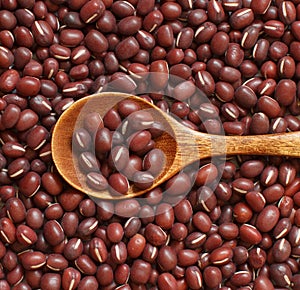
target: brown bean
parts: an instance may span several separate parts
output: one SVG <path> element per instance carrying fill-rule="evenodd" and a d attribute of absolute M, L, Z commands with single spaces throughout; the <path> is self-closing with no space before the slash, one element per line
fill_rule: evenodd
<path fill-rule="evenodd" d="M 277 207 L 273 205 L 267 205 L 258 216 L 256 221 L 256 225 L 261 232 L 267 232 L 271 230 L 276 224 L 279 218 L 279 211 Z"/>

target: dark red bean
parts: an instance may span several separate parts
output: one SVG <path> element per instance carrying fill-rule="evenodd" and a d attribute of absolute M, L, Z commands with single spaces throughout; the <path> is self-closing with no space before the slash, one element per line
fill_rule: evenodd
<path fill-rule="evenodd" d="M 121 60 L 125 60 L 130 58 L 136 55 L 138 51 L 139 47 L 139 44 L 136 39 L 132 37 L 127 37 L 129 38 L 126 38 L 117 45 L 116 48 L 115 52 L 118 59 Z"/>
<path fill-rule="evenodd" d="M 54 220 L 51 220 L 46 222 L 43 228 L 44 230 L 44 234 L 45 238 L 49 244 L 55 246 L 62 242 L 64 238 L 64 232 L 61 226 L 58 222 Z"/>
<path fill-rule="evenodd" d="M 22 264 L 25 270 L 33 270 L 38 269 L 42 267 L 46 264 L 46 256 L 41 252 L 37 251 L 33 251 L 33 252 L 30 251 L 25 253 L 22 256 Z"/>
<path fill-rule="evenodd" d="M 233 29 L 241 29 L 251 24 L 254 19 L 254 14 L 252 10 L 252 9 L 247 8 L 243 8 L 236 11 L 231 15 L 230 19 L 230 23 Z"/>
<path fill-rule="evenodd" d="M 96 21 L 101 17 L 105 10 L 105 6 L 103 2 L 100 0 L 92 0 L 94 1 L 89 1 L 82 6 L 80 10 L 80 16 L 84 23 L 91 23 Z"/>
<path fill-rule="evenodd" d="M 24 245 L 30 245 L 30 246 L 36 243 L 37 239 L 37 235 L 34 230 L 29 227 L 25 225 L 19 225 L 16 229 L 16 235 L 18 242 L 19 242 Z"/>
<path fill-rule="evenodd" d="M 279 211 L 277 207 L 273 205 L 269 205 L 265 207 L 259 214 L 256 221 L 256 225 L 261 232 L 267 232 L 271 230 L 276 224 L 279 218 Z"/>
<path fill-rule="evenodd" d="M 210 261 L 215 265 L 223 265 L 229 262 L 231 259 L 233 255 L 232 249 L 228 247 L 223 246 L 212 251 L 211 255 L 210 256 Z"/>
<path fill-rule="evenodd" d="M 255 244 L 259 244 L 261 242 L 262 238 L 262 236 L 258 229 L 253 226 L 249 224 L 245 224 L 240 227 L 240 238 L 247 243 Z"/>
<path fill-rule="evenodd" d="M 99 31 L 92 29 L 94 30 L 89 31 L 87 35 L 85 36 L 84 40 L 86 45 L 88 49 L 90 49 L 93 53 L 96 52 L 99 54 L 100 54 L 108 49 L 108 43 L 104 35 Z"/>
<path fill-rule="evenodd" d="M 160 274 L 157 281 L 158 285 L 159 288 L 164 289 L 172 289 L 177 287 L 176 279 L 174 277 L 171 273 L 166 272 L 161 274 Z"/>
<path fill-rule="evenodd" d="M 72 267 L 67 267 L 69 268 L 64 269 L 62 276 L 62 289 L 69 289 L 76 288 L 78 285 L 80 281 L 81 277 L 81 275 L 79 271 Z"/>
<path fill-rule="evenodd" d="M 31 27 L 33 36 L 34 36 L 35 40 L 39 45 L 44 46 L 49 46 L 53 43 L 54 35 L 53 31 L 51 27 L 47 22 L 42 20 L 38 20 L 33 23 Z"/>
<path fill-rule="evenodd" d="M 25 220 L 26 215 L 26 211 L 25 207 L 23 203 L 19 198 L 13 197 L 7 200 L 5 205 L 7 214 L 11 220 L 15 223 L 19 223 Z"/>

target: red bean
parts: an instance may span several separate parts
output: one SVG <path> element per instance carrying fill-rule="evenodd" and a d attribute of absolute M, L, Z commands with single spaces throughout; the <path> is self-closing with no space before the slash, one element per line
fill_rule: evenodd
<path fill-rule="evenodd" d="M 279 211 L 277 207 L 273 205 L 269 205 L 265 207 L 259 214 L 256 221 L 256 225 L 260 231 L 265 232 L 267 232 L 271 230 L 276 224 L 279 218 Z"/>

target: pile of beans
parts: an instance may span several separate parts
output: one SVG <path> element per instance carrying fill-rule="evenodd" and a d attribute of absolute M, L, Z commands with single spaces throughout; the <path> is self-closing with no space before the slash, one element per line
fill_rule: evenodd
<path fill-rule="evenodd" d="M 223 127 L 226 134 L 239 135 L 296 131 L 300 129 L 299 85 L 300 71 L 300 1 L 264 0 L 179 0 L 175 1 L 133 0 L 123 1 L 101 0 L 0 0 L 0 7 L 0 197 L 2 202 L 0 213 L 0 289 L 154 289 L 218 289 L 225 290 L 300 289 L 300 166 L 299 159 L 268 156 L 237 156 L 227 160 L 202 160 L 200 168 L 184 170 L 159 187 L 147 192 L 141 199 L 131 199 L 115 202 L 94 200 L 67 185 L 58 174 L 52 162 L 50 141 L 52 129 L 60 115 L 79 98 L 101 91 L 114 80 L 122 91 L 138 95 L 154 103 L 162 110 L 175 114 L 183 124 L 196 130 L 220 133 Z M 169 81 L 169 74 L 179 77 L 183 80 L 178 84 Z M 147 72 L 163 74 L 160 78 L 148 78 Z M 195 94 L 194 85 L 203 91 L 203 95 Z"/>
<path fill-rule="evenodd" d="M 139 104 L 133 101 L 124 99 L 117 104 L 114 108 L 110 108 L 102 118 L 99 113 L 95 112 L 86 115 L 83 121 L 83 127 L 75 130 L 72 140 L 72 150 L 78 157 L 78 164 L 80 168 L 86 176 L 86 184 L 95 190 L 100 191 L 108 189 L 112 195 L 121 194 L 126 194 L 129 189 L 130 183 L 139 189 L 146 189 L 151 187 L 155 178 L 162 172 L 165 162 L 165 156 L 162 150 L 155 148 L 155 138 L 160 137 L 162 133 L 162 124 L 158 122 L 154 122 L 154 118 L 150 112 L 143 110 Z"/>

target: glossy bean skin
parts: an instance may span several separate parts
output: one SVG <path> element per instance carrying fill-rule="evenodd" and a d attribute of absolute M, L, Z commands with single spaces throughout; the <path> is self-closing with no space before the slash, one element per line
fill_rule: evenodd
<path fill-rule="evenodd" d="M 118 83 L 114 88 L 140 96 L 170 114 L 174 114 L 182 124 L 195 130 L 220 134 L 237 135 L 280 133 L 300 130 L 298 105 L 300 70 L 299 1 L 241 1 L 237 0 L 211 1 L 154 1 L 138 0 L 121 1 L 101 0 L 39 1 L 1 1 L 0 40 L 0 199 L 3 205 L 0 214 L 0 288 L 7 289 L 199 289 L 270 289 L 297 288 L 300 284 L 297 261 L 299 254 L 299 163 L 297 159 L 271 156 L 232 156 L 228 159 L 201 160 L 196 170 L 188 167 L 161 186 L 146 192 L 142 197 L 116 202 L 96 200 L 73 189 L 59 176 L 51 157 L 51 138 L 54 126 L 62 113 L 81 97 L 106 90 L 110 83 Z M 113 108 L 105 117 L 93 111 L 82 125 L 86 133 L 78 132 L 74 148 L 81 153 L 90 152 L 81 165 L 88 185 L 96 190 L 110 189 L 112 194 L 125 194 L 129 184 L 146 189 L 161 171 L 165 157 L 155 146 L 155 138 L 161 138 L 163 129 L 150 115 L 141 112 L 139 106 L 125 101 L 119 108 Z M 182 78 L 177 83 L 173 77 Z"/>

